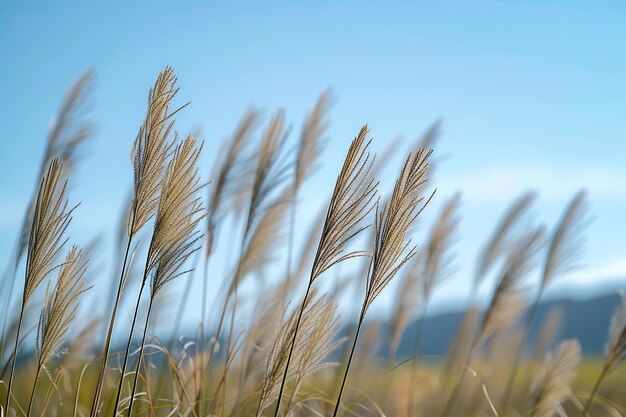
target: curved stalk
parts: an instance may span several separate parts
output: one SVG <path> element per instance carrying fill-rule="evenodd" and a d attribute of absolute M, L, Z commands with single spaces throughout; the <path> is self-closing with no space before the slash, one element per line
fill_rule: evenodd
<path fill-rule="evenodd" d="M 603 369 L 595 384 L 582 412 L 581 417 L 588 417 L 588 413 L 593 403 L 595 397 L 597 393 L 602 382 L 608 373 L 609 369 L 608 362 L 603 368 Z"/>

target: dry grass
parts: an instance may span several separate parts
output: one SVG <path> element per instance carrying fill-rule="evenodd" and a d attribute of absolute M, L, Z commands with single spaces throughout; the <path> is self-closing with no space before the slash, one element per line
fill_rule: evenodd
<path fill-rule="evenodd" d="M 175 127 L 178 89 L 172 68 L 162 71 L 149 91 L 146 113 L 132 147 L 133 191 L 119 234 L 121 258 L 111 282 L 94 282 L 94 292 L 111 287 L 109 305 L 102 326 L 77 309 L 94 266 L 86 261 L 90 251 L 67 246 L 74 207 L 67 201 L 65 178 L 70 181 L 91 127 L 83 113 L 91 73 L 84 75 L 69 91 L 49 138 L 34 193 L 1 284 L 3 317 L 0 397 L 9 416 L 268 416 L 505 416 L 624 415 L 626 404 L 620 384 L 625 372 L 619 367 L 626 351 L 626 302 L 615 314 L 608 330 L 605 359 L 595 362 L 581 361 L 580 345 L 574 339 L 553 347 L 561 316 L 554 312 L 541 324 L 534 313 L 545 289 L 576 266 L 582 253 L 588 206 L 584 191 L 574 196 L 550 234 L 524 217 L 537 196 L 525 193 L 513 203 L 479 253 L 470 302 L 492 272 L 497 280 L 485 310 L 474 305 L 468 310 L 446 357 L 434 362 L 420 355 L 420 341 L 429 337 L 421 327 L 412 335 L 414 354 L 408 361 L 396 362 L 395 353 L 412 320 L 425 317 L 428 304 L 439 283 L 453 275 L 455 259 L 452 249 L 460 219 L 460 193 L 450 198 L 429 228 L 423 241 L 415 239 L 414 225 L 434 194 L 427 193 L 429 171 L 440 123 L 432 124 L 405 159 L 387 203 L 380 203 L 378 180 L 401 144 L 396 140 L 377 162 L 367 126 L 362 127 L 350 144 L 324 211 L 301 243 L 295 238 L 303 229 L 298 212 L 298 196 L 305 181 L 320 168 L 332 99 L 329 91 L 321 94 L 304 120 L 292 149 L 285 111 L 277 111 L 258 133 L 263 121 L 255 110 L 249 110 L 214 158 L 211 179 L 200 178 L 203 142 L 194 135 L 179 135 Z M 396 277 L 400 277 L 389 340 L 367 313 L 381 293 Z M 169 282 L 187 278 L 175 315 L 171 341 L 156 338 L 167 303 L 173 296 Z M 178 338 L 189 296 L 202 287 L 201 319 L 194 338 Z M 230 221 L 243 233 L 226 239 L 237 248 L 225 276 L 210 266 L 211 259 L 229 250 L 217 232 Z M 354 324 L 340 318 L 338 303 L 347 302 L 342 293 L 352 288 L 359 298 Z M 115 319 L 123 299 L 133 306 L 131 327 L 121 328 Z M 543 328 L 528 356 L 520 347 L 532 325 Z M 194 258 L 202 267 L 202 283 L 190 279 Z M 123 290 L 135 274 L 139 291 L 133 298 Z M 113 329 L 124 335 L 120 353 L 113 350 Z M 529 275 L 536 270 L 541 277 L 531 298 Z M 371 249 L 364 246 L 362 233 L 371 227 Z M 271 278 L 252 293 L 257 275 Z M 208 289 L 220 289 L 220 299 L 209 301 Z M 377 355 L 382 346 L 390 348 L 389 359 Z M 347 262 L 361 264 L 346 270 L 337 266 Z M 329 283 L 334 292 L 322 294 L 321 287 Z M 137 243 L 145 234 L 149 238 L 145 248 Z M 38 326 L 31 326 L 31 318 L 39 316 Z M 43 303 L 37 296 L 47 287 Z M 207 199 L 201 195 L 209 182 Z"/>

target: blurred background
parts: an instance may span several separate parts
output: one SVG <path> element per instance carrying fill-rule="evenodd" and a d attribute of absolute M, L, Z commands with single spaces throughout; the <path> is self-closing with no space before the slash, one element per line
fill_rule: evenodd
<path fill-rule="evenodd" d="M 82 2 L 29 2 L 3 1 L 0 5 L 0 121 L 0 265 L 8 261 L 24 211 L 31 196 L 48 131 L 67 88 L 88 68 L 95 72 L 86 115 L 95 128 L 71 182 L 70 200 L 81 203 L 70 232 L 82 243 L 103 236 L 95 263 L 96 285 L 108 287 L 116 235 L 133 180 L 129 152 L 144 114 L 147 92 L 158 72 L 169 64 L 175 69 L 181 88 L 176 104 L 192 103 L 178 115 L 177 128 L 182 132 L 199 131 L 206 142 L 203 157 L 203 177 L 210 180 L 211 165 L 221 142 L 232 132 L 244 111 L 251 106 L 262 110 L 264 124 L 276 109 L 285 108 L 295 142 L 305 116 L 320 93 L 330 87 L 334 100 L 321 168 L 300 193 L 299 214 L 302 224 L 311 224 L 320 208 L 325 206 L 348 144 L 365 122 L 370 125 L 374 149 L 381 152 L 398 137 L 389 167 L 381 176 L 382 189 L 391 187 L 399 163 L 424 132 L 439 120 L 441 131 L 435 149 L 436 168 L 429 187 L 438 191 L 418 225 L 417 236 L 424 235 L 445 201 L 458 191 L 462 194 L 452 276 L 436 290 L 429 312 L 442 320 L 465 306 L 474 272 L 476 255 L 513 199 L 531 189 L 538 195 L 530 213 L 532 222 L 553 226 L 565 206 L 579 189 L 587 189 L 592 221 L 585 231 L 586 242 L 577 269 L 553 283 L 544 298 L 599 312 L 595 350 L 601 349 L 609 316 L 617 302 L 617 290 L 626 284 L 626 124 L 623 118 L 626 100 L 626 6 L 623 2 L 545 1 L 403 2 L 183 2 L 176 3 L 144 2 L 89 4 Z M 389 287 L 371 311 L 373 317 L 385 317 L 393 307 L 395 290 Z M 200 291 L 193 293 L 185 315 L 191 323 L 199 316 Z M 216 283 L 229 267 L 228 256 L 215 256 Z M 489 278 L 479 292 L 484 297 L 494 285 Z M 341 302 L 342 313 L 353 311 L 347 296 Z M 98 290 L 86 296 L 98 304 Z M 302 226 L 295 232 L 300 238 L 309 231 Z M 228 227 L 220 233 L 228 241 Z"/>

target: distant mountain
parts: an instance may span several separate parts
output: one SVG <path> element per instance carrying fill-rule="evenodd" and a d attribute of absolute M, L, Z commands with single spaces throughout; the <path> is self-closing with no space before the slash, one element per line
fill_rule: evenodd
<path fill-rule="evenodd" d="M 585 300 L 563 299 L 544 302 L 539 305 L 537 313 L 537 318 L 528 338 L 528 343 L 532 343 L 549 313 L 554 309 L 561 309 L 562 315 L 561 326 L 555 339 L 560 340 L 571 338 L 578 339 L 586 356 L 602 356 L 611 316 L 620 302 L 620 297 L 615 294 L 601 296 Z M 457 328 L 463 317 L 463 312 L 456 312 L 430 316 L 426 318 L 424 325 L 424 335 L 422 345 L 422 355 L 446 355 L 449 346 L 455 337 Z M 401 341 L 397 355 L 398 359 L 410 357 L 413 351 L 413 340 L 419 321 L 414 321 L 406 330 Z M 390 323 L 386 322 L 381 325 L 381 334 L 389 335 Z M 379 354 L 387 356 L 388 346 L 382 346 Z"/>
<path fill-rule="evenodd" d="M 527 344 L 532 345 L 548 316 L 553 310 L 561 310 L 561 324 L 558 332 L 554 337 L 556 341 L 572 338 L 579 339 L 585 356 L 599 356 L 603 354 L 604 345 L 606 340 L 611 316 L 620 303 L 620 296 L 615 292 L 609 295 L 604 295 L 582 300 L 566 298 L 552 300 L 540 303 L 535 322 L 528 337 Z M 437 314 L 427 317 L 424 324 L 424 334 L 421 351 L 423 356 L 447 356 L 448 348 L 456 336 L 457 327 L 463 318 L 465 312 L 451 312 L 443 314 Z M 413 321 L 404 332 L 396 357 L 399 361 L 408 358 L 412 355 L 414 337 L 419 321 Z M 388 344 L 391 325 L 389 321 L 379 322 L 378 354 L 382 357 L 388 357 Z M 342 333 L 352 335 L 354 330 L 346 327 Z M 333 359 L 339 360 L 338 354 L 340 350 L 335 350 Z M 365 337 L 365 331 L 362 335 L 361 342 Z M 118 346 L 116 350 L 122 350 L 122 346 Z M 189 334 L 194 334 L 191 328 Z M 218 356 L 224 352 L 220 351 Z"/>

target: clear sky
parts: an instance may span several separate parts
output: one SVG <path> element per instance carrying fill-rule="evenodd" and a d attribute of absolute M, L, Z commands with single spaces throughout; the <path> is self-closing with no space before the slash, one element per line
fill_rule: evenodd
<path fill-rule="evenodd" d="M 143 115 L 147 91 L 159 70 L 171 64 L 180 78 L 180 100 L 193 102 L 179 117 L 178 127 L 183 131 L 199 128 L 207 142 L 203 166 L 206 176 L 216 148 L 250 103 L 264 110 L 266 115 L 283 106 L 296 133 L 304 114 L 321 91 L 330 86 L 337 100 L 331 112 L 330 142 L 323 157 L 324 169 L 308 183 L 301 204 L 304 218 L 311 216 L 328 193 L 348 144 L 363 123 L 369 123 L 378 150 L 400 133 L 410 143 L 435 120 L 443 118 L 443 135 L 436 150 L 442 157 L 433 182 L 439 192 L 423 224 L 437 212 L 444 198 L 459 190 L 463 192 L 457 275 L 439 293 L 437 305 L 444 307 L 467 290 L 476 251 L 494 227 L 494 221 L 513 197 L 530 188 L 540 192 L 534 216 L 552 225 L 573 193 L 583 187 L 588 189 L 594 221 L 589 229 L 583 269 L 561 280 L 551 291 L 587 295 L 600 285 L 625 286 L 626 268 L 626 2 L 542 1 L 378 2 L 351 1 L 255 2 L 31 2 L 1 1 L 0 6 L 0 242 L 0 263 L 5 263 L 34 182 L 49 123 L 70 83 L 87 68 L 95 69 L 95 87 L 89 116 L 98 128 L 84 160 L 72 181 L 72 200 L 82 202 L 71 231 L 82 242 L 98 233 L 106 234 L 101 264 L 106 262 L 120 210 L 131 184 L 130 148 Z M 392 288 L 376 307 L 385 312 L 391 301 Z M 390 185 L 392 178 L 384 176 L 383 185 Z M 405 147 L 395 157 L 402 159 Z"/>

